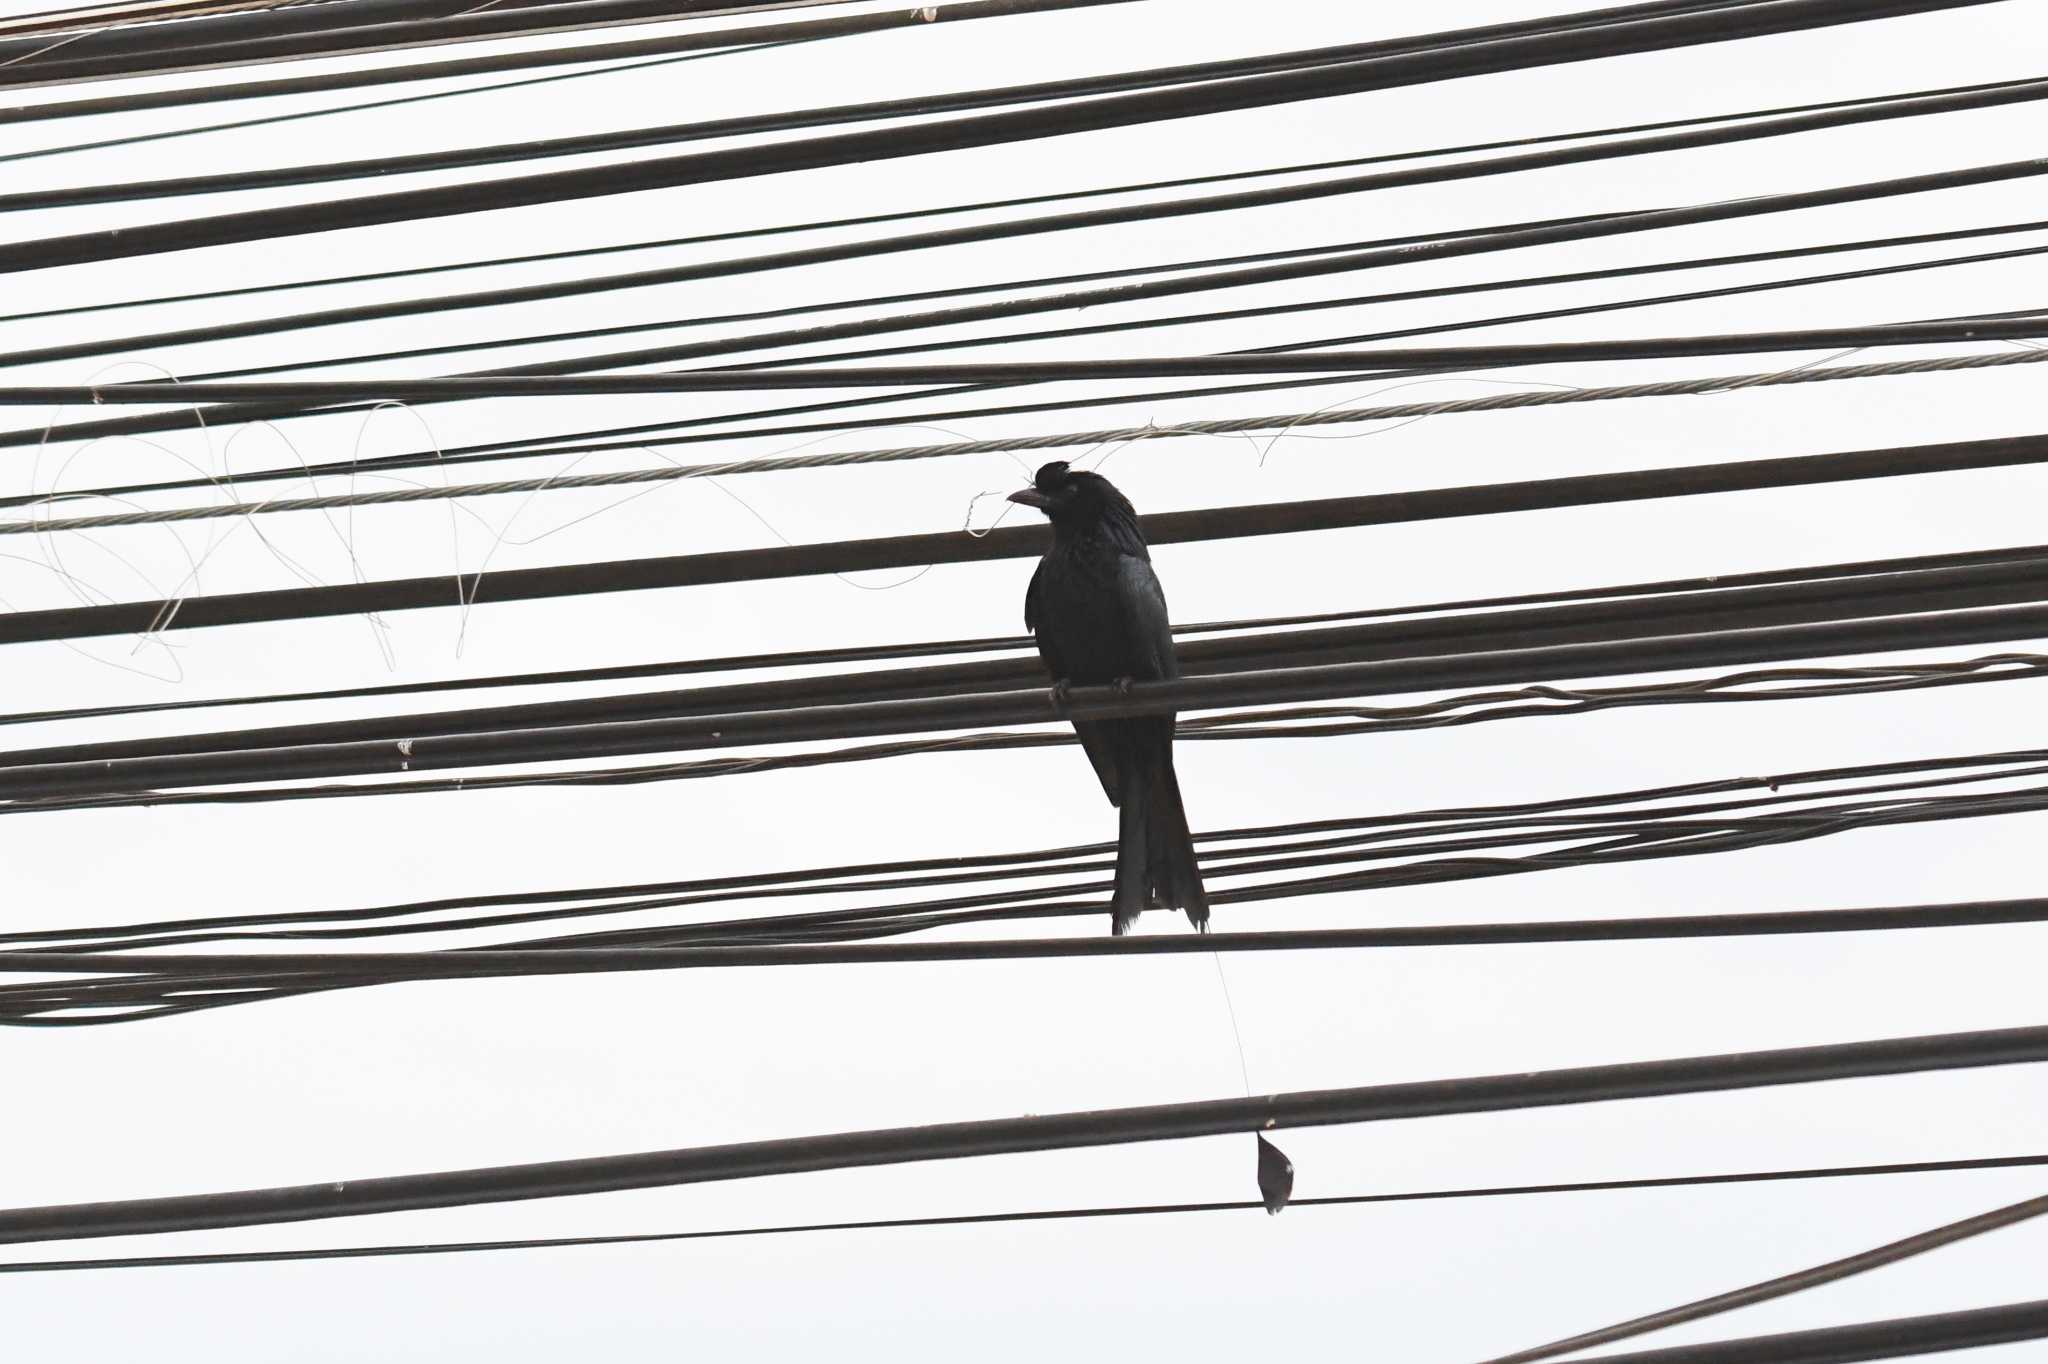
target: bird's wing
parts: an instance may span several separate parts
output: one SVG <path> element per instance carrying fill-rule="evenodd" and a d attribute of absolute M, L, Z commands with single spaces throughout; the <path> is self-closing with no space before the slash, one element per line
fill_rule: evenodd
<path fill-rule="evenodd" d="M 1118 556 L 1116 588 L 1125 615 L 1134 657 L 1133 677 L 1138 680 L 1160 680 L 1177 678 L 1179 674 L 1167 604 L 1160 584 L 1149 560 L 1129 555 Z"/>
<path fill-rule="evenodd" d="M 1034 636 L 1041 658 L 1050 676 L 1057 681 L 1070 677 L 1069 663 L 1059 652 L 1051 637 L 1052 632 L 1042 629 L 1044 622 L 1041 582 L 1045 570 L 1042 559 L 1027 588 L 1025 603 L 1025 624 Z M 1099 723 L 1076 721 L 1073 727 L 1104 789 L 1106 797 L 1113 806 L 1119 803 L 1118 771 L 1113 738 Z"/>

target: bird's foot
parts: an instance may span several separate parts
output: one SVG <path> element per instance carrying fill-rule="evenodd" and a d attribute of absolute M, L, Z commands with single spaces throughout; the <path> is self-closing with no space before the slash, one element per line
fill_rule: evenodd
<path fill-rule="evenodd" d="M 1050 689 L 1052 703 L 1056 710 L 1063 711 L 1067 709 L 1070 703 L 1071 689 L 1071 684 L 1067 679 L 1062 678 L 1053 680 Z"/>
<path fill-rule="evenodd" d="M 1134 679 L 1129 676 L 1121 676 L 1113 680 L 1110 685 L 1120 696 L 1129 696 L 1133 690 Z"/>

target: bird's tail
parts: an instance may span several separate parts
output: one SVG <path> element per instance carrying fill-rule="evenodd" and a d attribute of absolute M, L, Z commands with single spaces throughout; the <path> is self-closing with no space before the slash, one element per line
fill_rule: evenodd
<path fill-rule="evenodd" d="M 1209 909 L 1172 761 L 1170 720 L 1158 734 L 1144 734 L 1135 744 L 1128 770 L 1133 780 L 1125 784 L 1120 805 L 1120 833 L 1113 905 L 1113 932 L 1123 934 L 1144 908 L 1182 909 L 1198 931 L 1208 931 Z"/>

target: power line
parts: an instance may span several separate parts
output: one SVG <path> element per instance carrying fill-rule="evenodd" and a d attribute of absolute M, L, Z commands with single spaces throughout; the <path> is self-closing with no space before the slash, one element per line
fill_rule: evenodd
<path fill-rule="evenodd" d="M 475 398 L 597 396 L 852 387 L 889 387 L 936 383 L 1025 383 L 1288 373 L 1413 374 L 1564 363 L 1605 362 L 1837 348 L 1866 348 L 2024 339 L 2048 335 L 2048 316 L 2031 313 L 2017 317 L 1946 320 L 1716 335 L 1334 351 L 1243 352 L 1215 355 L 868 366 L 698 369 L 651 374 L 542 374 L 338 380 L 174 382 L 133 381 L 88 385 L 0 385 L 0 406 L 290 402 L 305 406 L 358 402 L 431 403 Z"/>
<path fill-rule="evenodd" d="M 331 5 L 191 20 L 174 25 L 111 29 L 95 35 L 94 55 L 70 55 L 79 44 L 53 43 L 47 38 L 0 39 L 0 89 L 210 70 L 230 65 L 383 52 L 478 39 L 524 37 L 641 22 L 744 15 L 839 4 L 848 0 L 756 0 L 752 3 L 724 3 L 720 0 L 562 0 L 545 6 L 502 5 L 429 19 L 399 17 L 394 21 L 335 25 L 323 14 Z M 262 32 L 282 24 L 316 28 L 313 32 Z M 394 0 L 393 14 L 407 14 L 404 0 Z"/>
<path fill-rule="evenodd" d="M 483 259 L 471 258 L 442 265 L 384 270 L 278 283 L 138 298 L 130 296 L 95 304 L 78 304 L 0 315 L 0 323 L 272 293 L 287 290 L 425 276 L 445 272 L 594 257 L 604 255 L 900 221 L 1313 172 L 1677 128 L 1895 102 L 1901 100 L 2020 87 L 2037 83 L 2030 78 L 1760 109 L 1399 152 L 1182 177 L 834 219 L 798 224 L 776 223 L 755 228 Z M 935 9 L 935 17 L 974 17 L 956 12 L 991 7 L 1007 12 L 1014 7 L 1063 6 L 1072 0 L 970 0 Z M 1121 271 L 1018 282 L 1013 287 L 1109 277 Z M 731 38 L 774 37 L 791 29 L 785 26 L 732 32 Z M 1894 238 L 1892 243 L 1954 239 L 1972 232 Z M 1275 257 L 1269 254 L 1187 263 L 1190 267 Z M 65 106 L 38 105 L 10 111 L 23 116 Z M 1382 240 L 1379 245 L 1434 239 L 1445 234 L 1428 234 L 1424 237 Z M 950 291 L 933 291 L 904 298 L 939 297 Z M 8 110 L 0 110 L 0 123 L 12 121 Z M 603 49 L 606 55 L 628 50 L 623 46 Z M 702 35 L 689 35 L 693 45 L 703 46 Z M 1459 236 L 1492 229 L 1465 229 Z M 397 69 L 408 74 L 423 68 L 407 67 Z M 807 35 L 812 29 L 807 24 L 796 30 Z M 846 21 L 821 21 L 820 28 Z M 777 45 L 763 40 L 752 47 Z M 364 73 L 338 73 L 352 78 Z M 490 87 L 470 87 L 465 93 Z"/>
<path fill-rule="evenodd" d="M 1858 830 L 2048 810 L 2045 754 L 2035 751 L 1905 761 L 1529 802 L 1301 822 L 1198 834 L 1214 904 L 1243 904 L 1783 845 Z M 880 939 L 1007 920 L 1099 917 L 1110 883 L 1099 879 L 897 902 L 669 923 L 483 943 L 500 956 L 480 957 L 474 947 L 422 954 L 214 955 L 91 960 L 84 978 L 0 987 L 0 1024 L 89 1027 L 342 989 L 438 978 L 816 964 L 820 958 L 755 949 L 853 944 L 874 949 L 845 962 L 1208 951 L 1198 939 L 1148 938 L 1137 948 L 1065 946 L 1029 939 L 988 946 L 919 942 L 895 956 Z M 781 871 L 652 884 L 507 892 L 375 907 L 197 918 L 11 934 L 20 970 L 45 977 L 84 955 L 231 940 L 278 942 L 486 930 L 768 899 L 954 887 L 1108 873 L 1110 846 L 1095 846 Z M 1230 950 L 1405 948 L 1961 927 L 2037 922 L 2039 900 L 1735 916 L 1330 931 L 1319 936 L 1221 935 Z M 1222 887 L 1217 882 L 1303 869 L 1316 875 Z M 99 979 L 129 959 L 142 974 Z M 474 908 L 495 911 L 445 920 L 425 917 Z M 147 803 L 175 803 L 184 797 L 150 795 Z M 694 948 L 747 949 L 704 955 Z"/>
<path fill-rule="evenodd" d="M 1599 1356 L 1603 1364 L 1843 1364 L 1999 1344 L 2048 1336 L 2048 1300 L 1964 1311 L 1903 1318 L 1709 1343 Z"/>
<path fill-rule="evenodd" d="M 1530 225 L 1404 247 L 1343 254 L 1323 260 L 1284 263 L 1206 276 L 1202 287 L 1232 287 L 1712 222 L 2023 178 L 2048 173 L 2048 157 L 1783 195 Z M 998 236 L 1193 211 L 1202 201 L 1184 201 L 1179 205 L 1143 205 L 1056 215 L 1027 222 L 938 230 L 881 241 L 818 247 L 609 278 L 605 286 L 713 277 Z M 449 299 L 362 305 L 271 322 L 246 322 L 127 338 L 121 345 L 169 344 L 184 340 L 217 340 L 289 328 L 311 321 L 321 325 L 432 310 Z M 0 445 L 34 445 L 181 428 L 193 419 L 186 413 L 120 417 L 0 433 Z M 583 285 L 550 283 L 455 297 L 471 303 L 528 301 L 583 292 Z M 303 407 L 291 404 L 225 406 L 203 414 L 208 422 L 274 420 L 299 414 Z M 16 351 L 7 363 L 23 364 L 101 353 L 107 342 Z M 673 348 L 620 352 L 571 362 L 570 369 L 650 362 L 672 352 Z M 1062 297 L 1069 306 L 1149 295 L 1167 282 L 1123 286 L 1105 296 L 1074 292 Z M 1275 194 L 1303 197 L 1298 187 L 1221 196 L 1208 204 L 1272 198 Z M 535 366 L 483 372 L 485 376 L 532 374 Z"/>
<path fill-rule="evenodd" d="M 1399 404 L 1360 409 L 1331 409 L 1266 417 L 1201 421 L 1103 431 L 861 451 L 824 452 L 590 474 L 568 474 L 476 484 L 448 485 L 68 517 L 0 522 L 0 534 L 52 533 L 327 509 L 668 482 L 751 473 L 849 466 L 1025 449 L 1039 450 L 1193 436 L 1273 431 L 1285 435 L 1298 428 L 1610 400 L 1728 393 L 1749 388 L 2007 367 L 2048 361 L 2048 349 L 1982 356 L 1964 356 L 1566 390 L 1537 390 L 1439 402 Z M 101 495 L 132 490 L 110 490 L 0 499 L 0 506 Z"/>
<path fill-rule="evenodd" d="M 539 1163 L 250 1190 L 0 1211 L 0 1243 L 161 1233 L 577 1195 L 813 1171 L 1306 1127 L 1489 1112 L 2048 1061 L 2048 1027 L 1948 1034 L 1430 1081 L 864 1131 Z"/>
<path fill-rule="evenodd" d="M 999 528 L 981 536 L 952 532 L 501 571 L 461 581 L 439 576 L 18 612 L 0 616 L 0 644 L 384 611 L 812 575 L 868 569 L 1026 557 L 1042 553 L 1049 533 L 1042 527 Z M 1357 527 L 1442 518 L 1825 483 L 2032 464 L 2048 453 L 2048 436 L 2025 437 L 1747 461 L 1726 465 L 1645 470 L 1392 494 L 1154 514 L 1140 519 L 1152 544 Z"/>
<path fill-rule="evenodd" d="M 1867 249 L 1903 242 L 1864 241 L 1613 267 L 1435 287 L 1273 303 L 1063 327 L 938 339 L 748 363 L 761 368 L 934 352 L 1244 320 L 1635 277 Z M 1246 349 L 1243 353 L 1283 353 L 1629 310 L 2031 257 L 2048 251 L 2048 247 L 2031 246 L 1603 302 L 1477 318 Z M 912 299 L 989 292 L 1009 286 L 985 285 L 842 303 L 807 303 L 763 313 L 712 318 L 678 318 L 515 337 L 491 337 L 371 353 L 283 361 L 182 375 L 185 383 L 242 378 L 659 331 L 673 331 L 773 315 L 825 312 Z M 1137 276 L 1168 272 L 1177 266 L 1151 266 L 1129 271 L 1092 272 L 1089 278 Z M 861 334 L 924 329 L 926 324 L 897 325 L 894 319 L 868 319 L 889 324 Z M 1261 254 L 1262 259 L 1320 255 L 1322 247 Z M 1969 229 L 1942 237 L 1991 235 L 2012 229 Z M 740 337 L 731 349 L 755 350 L 754 338 Z"/>
<path fill-rule="evenodd" d="M 185 710 L 593 682 L 995 652 L 1021 653 L 1033 647 L 1029 635 L 815 649 L 465 678 L 446 678 L 363 687 L 58 709 L 0 714 L 0 724 L 36 723 Z M 1208 634 L 1320 624 L 1344 624 L 1400 617 L 1686 593 L 1705 590 L 1836 580 L 1912 570 L 1964 567 L 2035 560 L 2048 553 L 2048 546 L 2020 546 L 1927 556 L 1902 557 L 1417 604 L 1413 605 L 1185 624 L 1173 628 L 1182 640 Z"/>
<path fill-rule="evenodd" d="M 211 133 L 297 122 L 337 115 L 420 104 L 474 94 L 488 93 L 597 76 L 619 74 L 715 57 L 768 50 L 792 45 L 801 39 L 788 41 L 724 47 L 642 62 L 614 64 L 518 80 L 451 89 L 340 106 L 331 106 L 198 126 L 155 131 L 93 141 L 0 154 L 0 163 L 27 161 L 79 152 L 142 145 Z"/>
<path fill-rule="evenodd" d="M 88 1270 L 178 1267 L 607 1246 L 757 1236 L 1183 1214 L 1264 1209 L 1260 1200 L 1078 1208 L 619 1235 L 300 1249 L 0 1263 L 0 1274 Z M 1288 1208 L 1347 1206 L 1405 1202 L 1458 1200 L 1554 1194 L 1628 1191 L 2035 1167 L 2048 1163 L 2048 1155 L 2015 1156 L 1634 1179 L 1481 1187 L 1290 1199 Z"/>
<path fill-rule="evenodd" d="M 2048 1214 L 2048 1197 L 2035 1197 L 1943 1225 L 1862 1252 L 1689 1303 L 1488 1360 L 1483 1364 L 1525 1364 L 1667 1328 L 1829 1284 Z"/>
<path fill-rule="evenodd" d="M 1398 39 L 948 93 L 924 94 L 880 100 L 446 150 L 128 182 L 68 186 L 0 194 L 0 210 L 24 210 L 336 182 L 378 176 L 451 170 L 854 123 L 1040 103 L 1105 94 L 1176 87 L 1250 75 L 1314 69 L 1425 49 L 1435 43 Z M 1966 101 L 1960 107 L 1980 107 L 1975 101 L 2003 103 L 2040 97 L 2017 90 L 1950 97 Z M 1545 24 L 1540 31 L 1580 26 Z M 1451 35 L 1450 42 L 1470 42 L 1471 38 Z M 1732 7 L 1746 0 L 1724 0 Z"/>
<path fill-rule="evenodd" d="M 896 30 L 941 21 L 1029 14 L 1119 2 L 1115 0 L 959 0 L 955 3 L 882 13 L 839 16 L 569 48 L 535 49 L 477 57 L 233 83 L 216 80 L 200 86 L 0 107 L 0 124 L 133 112 L 194 104 L 296 95 L 617 59 L 717 50 L 737 45 L 782 43 Z"/>
<path fill-rule="evenodd" d="M 993 145 L 1290 103 L 1453 78 L 1815 28 L 1980 4 L 1990 0 L 1755 0 L 1733 8 L 1446 47 L 1322 68 L 1243 77 L 1191 87 L 1108 96 L 1047 107 L 637 161 L 626 165 L 562 170 L 475 184 L 439 186 L 351 197 L 343 203 L 292 205 L 12 243 L 0 248 L 0 269 L 22 271 L 325 231 L 344 226 L 368 226 L 680 186 Z"/>

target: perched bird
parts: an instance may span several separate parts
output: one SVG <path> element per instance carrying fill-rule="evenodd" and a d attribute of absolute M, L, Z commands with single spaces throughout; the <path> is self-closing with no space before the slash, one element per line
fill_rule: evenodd
<path fill-rule="evenodd" d="M 1008 501 L 1040 509 L 1052 523 L 1053 543 L 1036 568 L 1026 595 L 1025 620 L 1059 694 L 1071 685 L 1117 685 L 1179 676 L 1167 606 L 1132 505 L 1107 479 L 1056 460 L 1038 469 L 1031 487 L 1012 494 Z M 1105 720 L 1076 720 L 1073 725 L 1111 803 L 1121 811 L 1112 911 L 1113 933 L 1124 934 L 1143 908 L 1183 909 L 1198 930 L 1207 932 L 1209 911 L 1172 762 L 1174 717 L 1171 713 Z"/>

